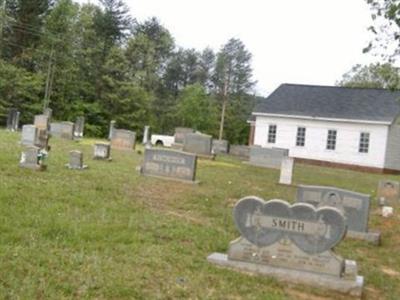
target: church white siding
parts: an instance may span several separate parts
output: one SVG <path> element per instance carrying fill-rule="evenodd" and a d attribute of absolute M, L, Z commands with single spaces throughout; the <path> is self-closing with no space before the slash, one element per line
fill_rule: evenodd
<path fill-rule="evenodd" d="M 333 121 L 317 120 L 297 118 L 274 117 L 268 116 L 256 116 L 255 129 L 254 144 L 264 147 L 275 147 L 289 149 L 289 156 L 301 158 L 362 166 L 381 168 L 385 168 L 385 157 L 388 134 L 388 125 Z M 369 133 L 369 138 L 368 153 L 359 153 L 360 135 L 362 132 Z M 327 146 L 328 130 L 336 130 L 336 146 L 335 150 L 328 150 Z M 302 127 L 306 128 L 305 135 L 305 146 L 296 146 L 297 127 Z M 276 125 L 276 139 L 275 143 L 268 143 L 268 131 L 269 125 Z"/>

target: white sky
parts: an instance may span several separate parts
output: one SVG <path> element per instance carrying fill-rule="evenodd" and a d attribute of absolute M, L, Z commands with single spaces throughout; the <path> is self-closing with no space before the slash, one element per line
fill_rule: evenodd
<path fill-rule="evenodd" d="M 216 51 L 232 37 L 241 39 L 253 56 L 254 79 L 258 81 L 256 89 L 258 94 L 266 95 L 283 83 L 294 83 L 334 85 L 337 80 L 354 65 L 358 63 L 364 64 L 378 60 L 361 52 L 371 39 L 371 35 L 366 28 L 372 24 L 369 8 L 365 0 L 199 0 L 125 0 L 131 9 L 132 16 L 141 21 L 154 16 L 170 31 L 177 45 L 200 50 L 208 46 Z"/>

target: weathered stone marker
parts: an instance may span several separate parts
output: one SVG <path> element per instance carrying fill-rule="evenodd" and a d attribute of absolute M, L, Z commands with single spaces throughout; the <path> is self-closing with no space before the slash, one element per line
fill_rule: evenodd
<path fill-rule="evenodd" d="M 37 143 L 38 135 L 38 129 L 33 125 L 23 125 L 22 130 L 21 145 L 26 146 L 33 146 Z"/>
<path fill-rule="evenodd" d="M 213 139 L 212 142 L 212 152 L 215 154 L 222 153 L 227 154 L 229 151 L 229 143 L 227 140 L 223 140 Z"/>
<path fill-rule="evenodd" d="M 182 144 L 184 143 L 185 135 L 189 133 L 193 133 L 195 132 L 194 129 L 190 128 L 182 127 L 177 127 L 176 129 L 175 127 L 174 142 L 174 143 L 178 144 Z"/>
<path fill-rule="evenodd" d="M 54 122 L 50 124 L 50 131 L 52 136 L 65 139 L 72 140 L 74 136 L 74 123 L 65 121 L 66 122 Z"/>
<path fill-rule="evenodd" d="M 156 148 L 145 149 L 144 162 L 141 168 L 141 174 L 151 176 L 162 177 L 186 182 L 195 183 L 196 170 L 197 164 L 197 157 L 195 154 L 187 153 L 179 151 Z"/>
<path fill-rule="evenodd" d="M 212 159 L 215 157 L 212 153 L 212 136 L 203 134 L 193 133 L 186 133 L 184 139 L 183 151 L 196 154 L 200 157 L 202 157 Z"/>
<path fill-rule="evenodd" d="M 20 112 L 13 108 L 9 111 L 7 118 L 7 122 L 6 126 L 7 130 L 14 132 L 14 131 L 18 131 L 19 126 L 19 122 Z"/>
<path fill-rule="evenodd" d="M 115 128 L 116 121 L 115 120 L 111 120 L 110 122 L 109 129 L 108 140 L 111 140 L 112 139 Z"/>
<path fill-rule="evenodd" d="M 259 198 L 251 196 L 240 199 L 234 209 L 234 220 L 241 237 L 231 242 L 229 247 L 228 254 L 214 253 L 207 257 L 208 261 L 221 266 L 274 277 L 281 281 L 310 285 L 356 296 L 361 296 L 363 284 L 363 277 L 357 275 L 357 265 L 355 261 L 346 260 L 336 254 L 331 250 L 344 238 L 346 227 L 344 216 L 338 209 L 331 207 L 325 207 L 317 209 L 306 203 L 297 203 L 292 205 L 282 200 L 271 200 L 266 202 Z"/>
<path fill-rule="evenodd" d="M 112 160 L 110 156 L 111 151 L 111 147 L 109 143 L 96 143 L 94 146 L 94 159 L 102 160 L 106 160 L 110 161 Z"/>
<path fill-rule="evenodd" d="M 74 137 L 75 139 L 79 139 L 83 138 L 84 126 L 85 118 L 82 116 L 78 116 L 76 119 L 74 126 Z"/>
<path fill-rule="evenodd" d="M 298 188 L 295 202 L 308 203 L 316 207 L 330 206 L 339 209 L 344 214 L 348 230 L 346 236 L 354 238 L 361 239 L 371 242 L 377 245 L 380 244 L 380 232 L 368 232 L 368 224 L 370 204 L 370 196 L 365 194 L 357 193 L 352 191 L 340 189 L 332 187 L 299 185 Z"/>
<path fill-rule="evenodd" d="M 149 137 L 149 132 L 150 126 L 147 126 L 147 124 L 144 128 L 142 143 L 143 145 L 147 145 L 150 140 Z"/>
<path fill-rule="evenodd" d="M 289 153 L 288 149 L 274 148 L 265 148 L 257 146 L 250 147 L 249 159 L 248 163 L 252 165 L 270 168 L 279 169 L 281 168 L 282 161 L 286 156 L 287 158 Z"/>
<path fill-rule="evenodd" d="M 230 155 L 236 156 L 242 159 L 247 160 L 249 159 L 250 153 L 250 147 L 245 145 L 230 145 L 229 152 Z"/>
<path fill-rule="evenodd" d="M 43 115 L 35 115 L 34 120 L 34 126 L 41 130 L 49 130 L 50 126 L 49 119 L 47 115 L 41 114 Z"/>
<path fill-rule="evenodd" d="M 378 199 L 382 198 L 383 196 L 384 200 L 384 204 L 387 205 L 392 205 L 399 204 L 400 202 L 400 184 L 398 181 L 390 180 L 379 180 L 377 195 Z"/>
<path fill-rule="evenodd" d="M 46 167 L 43 163 L 42 157 L 40 152 L 40 148 L 33 146 L 29 146 L 21 153 L 21 157 L 19 165 L 23 168 L 27 168 L 35 170 L 41 171 L 46 169 Z"/>
<path fill-rule="evenodd" d="M 87 167 L 87 166 L 83 164 L 83 154 L 82 152 L 77 150 L 74 150 L 69 152 L 69 163 L 65 165 L 70 169 L 80 169 L 78 170 L 86 169 Z"/>
<path fill-rule="evenodd" d="M 136 133 L 132 131 L 121 129 L 113 129 L 113 132 L 111 140 L 111 148 L 115 149 L 124 150 L 132 150 L 135 148 L 136 138 Z"/>
<path fill-rule="evenodd" d="M 282 160 L 281 166 L 279 183 L 281 184 L 290 185 L 292 184 L 293 171 L 294 167 L 294 158 L 288 157 L 284 157 Z"/>
<path fill-rule="evenodd" d="M 52 109 L 50 108 L 45 108 L 43 112 L 43 114 L 47 116 L 49 121 L 50 122 L 52 118 Z"/>

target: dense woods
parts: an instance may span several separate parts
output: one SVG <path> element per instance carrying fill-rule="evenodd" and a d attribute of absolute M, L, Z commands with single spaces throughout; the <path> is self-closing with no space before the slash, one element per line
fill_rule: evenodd
<path fill-rule="evenodd" d="M 251 55 L 241 40 L 232 38 L 216 52 L 211 49 L 185 49 L 176 45 L 172 34 L 155 17 L 140 23 L 132 16 L 127 7 L 121 0 L 101 0 L 100 5 L 90 4 L 78 4 L 71 0 L 9 0 L 1 2 L 0 18 L 0 117 L 3 123 L 9 108 L 14 107 L 21 111 L 21 123 L 31 123 L 34 115 L 42 112 L 44 106 L 52 107 L 54 119 L 74 121 L 77 116 L 84 115 L 86 119 L 86 134 L 93 136 L 106 136 L 110 119 L 117 120 L 117 127 L 135 130 L 140 133 L 145 125 L 150 125 L 154 133 L 172 134 L 175 126 L 189 126 L 218 138 L 218 134 L 234 143 L 245 143 L 248 135 L 248 119 L 255 101 L 252 91 L 254 84 L 252 77 Z"/>

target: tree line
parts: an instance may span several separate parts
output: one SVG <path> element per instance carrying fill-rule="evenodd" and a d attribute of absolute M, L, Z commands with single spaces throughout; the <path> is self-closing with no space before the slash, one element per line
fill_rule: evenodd
<path fill-rule="evenodd" d="M 0 0 L 0 118 L 5 119 L 8 110 L 12 107 L 21 110 L 21 123 L 31 123 L 34 115 L 42 112 L 45 107 L 52 107 L 54 119 L 74 121 L 77 116 L 86 116 L 85 134 L 93 136 L 106 136 L 110 120 L 116 120 L 118 127 L 134 130 L 140 133 L 145 125 L 150 125 L 155 133 L 172 134 L 175 127 L 182 126 L 191 127 L 214 136 L 228 139 L 232 143 L 245 143 L 248 136 L 248 126 L 246 122 L 250 115 L 256 99 L 251 93 L 255 83 L 252 77 L 251 54 L 240 39 L 231 38 L 216 52 L 209 48 L 201 50 L 182 48 L 175 44 L 172 34 L 154 17 L 140 23 L 132 17 L 128 8 L 122 0 L 101 0 L 99 5 L 90 3 L 78 4 L 71 0 Z"/>

